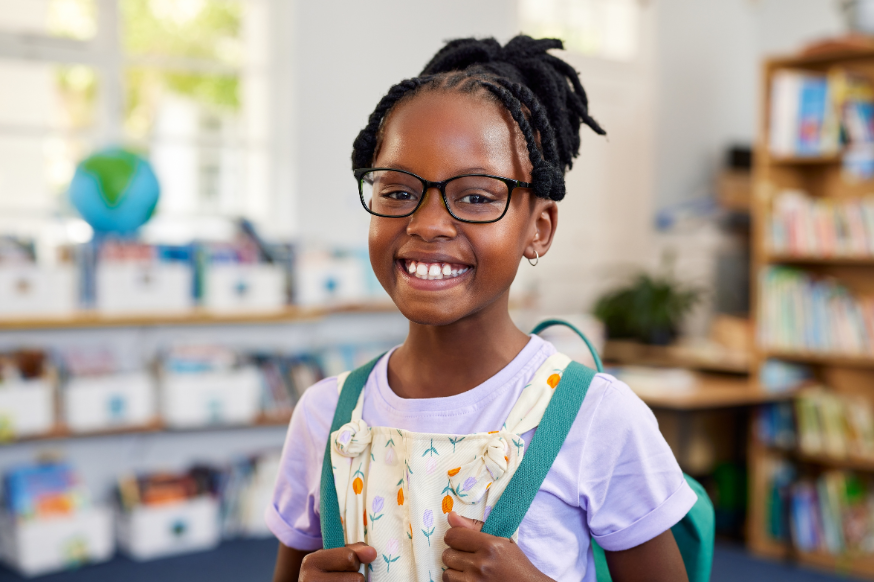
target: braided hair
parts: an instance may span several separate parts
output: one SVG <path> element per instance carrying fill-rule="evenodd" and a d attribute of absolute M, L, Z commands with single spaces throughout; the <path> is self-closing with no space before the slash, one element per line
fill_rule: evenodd
<path fill-rule="evenodd" d="M 582 123 L 600 135 L 607 134 L 588 113 L 588 99 L 576 72 L 570 64 L 546 52 L 550 49 L 564 48 L 559 39 L 535 39 L 519 34 L 502 47 L 494 38 L 479 39 L 469 38 L 449 41 L 431 60 L 417 77 L 405 80 L 393 86 L 380 101 L 353 143 L 352 161 L 353 169 L 370 167 L 377 152 L 385 119 L 395 105 L 425 90 L 451 90 L 469 94 L 482 93 L 506 107 L 524 136 L 532 168 L 532 182 L 535 195 L 558 202 L 565 196 L 564 173 L 572 167 L 573 159 L 579 155 L 580 139 L 579 130 Z"/>

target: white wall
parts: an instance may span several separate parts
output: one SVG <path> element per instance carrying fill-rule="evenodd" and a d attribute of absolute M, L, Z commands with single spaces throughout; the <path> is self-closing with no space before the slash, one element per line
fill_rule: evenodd
<path fill-rule="evenodd" d="M 657 208 L 710 194 L 713 172 L 721 164 L 724 149 L 732 143 L 752 143 L 755 137 L 758 109 L 760 63 L 766 56 L 793 52 L 811 40 L 841 34 L 843 27 L 836 0 L 655 0 L 656 34 L 655 160 L 655 199 Z"/>
<path fill-rule="evenodd" d="M 296 156 L 299 229 L 304 239 L 344 246 L 365 246 L 369 217 L 361 207 L 352 175 L 350 158 L 353 140 L 366 123 L 367 117 L 390 86 L 405 78 L 416 76 L 446 39 L 471 36 L 494 36 L 503 42 L 516 33 L 516 2 L 511 0 L 446 0 L 439 2 L 412 2 L 401 0 L 373 0 L 366 2 L 320 0 L 295 3 L 294 23 L 287 32 L 294 37 L 297 150 Z"/>

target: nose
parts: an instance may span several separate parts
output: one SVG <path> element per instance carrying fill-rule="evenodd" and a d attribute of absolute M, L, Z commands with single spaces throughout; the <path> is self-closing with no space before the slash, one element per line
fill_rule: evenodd
<path fill-rule="evenodd" d="M 427 190 L 424 194 L 425 198 L 420 206 L 410 218 L 407 229 L 407 235 L 416 236 L 427 242 L 443 239 L 453 239 L 457 234 L 455 221 L 446 208 L 440 190 L 435 187 Z"/>

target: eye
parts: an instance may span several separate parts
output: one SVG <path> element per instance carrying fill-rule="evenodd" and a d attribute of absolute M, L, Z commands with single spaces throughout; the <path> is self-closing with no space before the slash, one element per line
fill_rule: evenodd
<path fill-rule="evenodd" d="M 392 190 L 394 191 L 385 192 L 381 195 L 382 197 L 400 201 L 408 201 L 415 200 L 416 195 L 410 192 L 402 190 Z"/>
<path fill-rule="evenodd" d="M 489 195 L 481 193 L 475 193 L 473 194 L 468 194 L 459 199 L 459 203 L 476 205 L 481 204 L 488 204 L 493 202 L 493 199 Z"/>

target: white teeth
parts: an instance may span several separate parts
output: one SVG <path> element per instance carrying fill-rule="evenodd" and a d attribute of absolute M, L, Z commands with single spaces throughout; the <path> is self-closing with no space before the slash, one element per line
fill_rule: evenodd
<path fill-rule="evenodd" d="M 446 263 L 429 263 L 417 262 L 411 260 L 407 262 L 406 269 L 411 275 L 419 279 L 428 280 L 440 280 L 446 278 L 454 278 L 466 272 L 470 268 L 466 267 L 458 268 Z"/>

